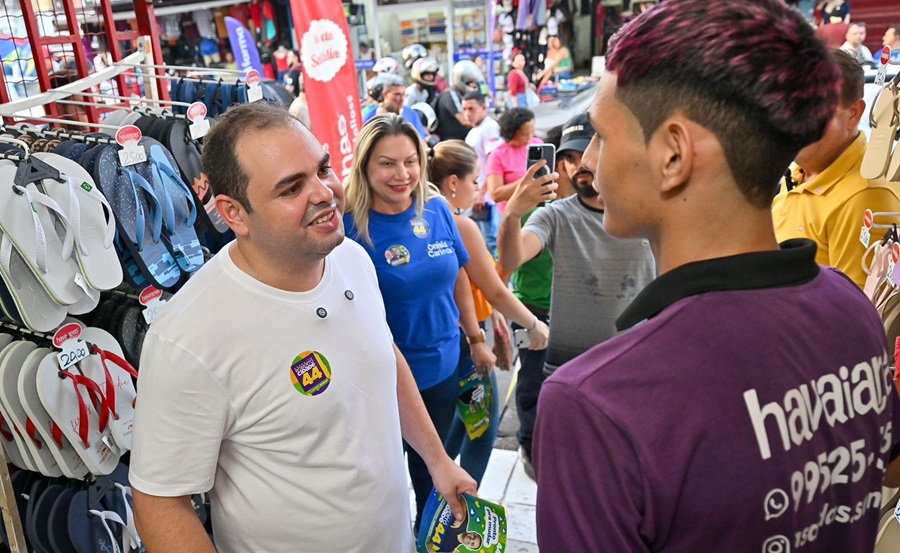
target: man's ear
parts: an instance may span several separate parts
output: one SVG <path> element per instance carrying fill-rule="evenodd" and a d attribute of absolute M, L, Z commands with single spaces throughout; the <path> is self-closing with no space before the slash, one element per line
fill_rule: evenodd
<path fill-rule="evenodd" d="M 849 110 L 848 128 L 851 130 L 858 128 L 861 118 L 865 112 L 866 104 L 864 99 L 857 99 L 850 105 Z"/>
<path fill-rule="evenodd" d="M 662 173 L 661 192 L 666 193 L 675 192 L 689 180 L 692 170 L 694 151 L 693 138 L 689 127 L 681 120 L 674 118 L 664 122 L 657 134 L 658 144 L 658 154 L 661 160 L 660 167 Z"/>
<path fill-rule="evenodd" d="M 249 228 L 247 225 L 247 212 L 240 202 L 226 195 L 220 194 L 215 197 L 215 204 L 217 209 L 230 228 L 234 231 L 236 235 L 245 236 L 249 234 Z"/>

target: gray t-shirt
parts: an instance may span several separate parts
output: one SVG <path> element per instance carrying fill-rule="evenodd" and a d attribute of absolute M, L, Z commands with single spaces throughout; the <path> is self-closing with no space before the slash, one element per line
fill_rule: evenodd
<path fill-rule="evenodd" d="M 656 277 L 656 266 L 648 241 L 639 239 L 621 239 L 610 236 L 603 227 L 603 212 L 584 205 L 576 195 L 548 204 L 533 213 L 522 230 L 534 233 L 553 257 L 554 268 L 550 312 L 550 331 L 547 363 L 551 371 L 616 334 L 615 320 L 643 288 Z"/>

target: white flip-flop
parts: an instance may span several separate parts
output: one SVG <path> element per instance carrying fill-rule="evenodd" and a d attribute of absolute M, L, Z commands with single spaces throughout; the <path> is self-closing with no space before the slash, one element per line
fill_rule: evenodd
<path fill-rule="evenodd" d="M 112 208 L 87 171 L 73 160 L 51 153 L 35 153 L 34 156 L 59 170 L 65 181 L 61 182 L 50 179 L 43 179 L 40 184 L 45 194 L 55 200 L 67 214 L 70 228 L 74 235 L 77 243 L 73 251 L 85 282 L 93 289 L 102 291 L 114 289 L 122 283 L 123 275 L 121 263 L 113 245 L 116 229 L 115 219 Z"/>
<path fill-rule="evenodd" d="M 38 393 L 44 407 L 77 451 L 92 474 L 97 475 L 110 474 L 119 463 L 119 453 L 115 448 L 108 425 L 101 431 L 101 426 L 108 414 L 109 406 L 99 387 L 93 380 L 69 371 L 60 371 L 55 353 L 49 353 L 42 361 L 37 372 Z M 84 389 L 101 400 L 100 414 L 91 401 L 86 401 L 83 395 Z M 107 413 L 101 418 L 103 412 Z"/>
<path fill-rule="evenodd" d="M 79 363 L 84 375 L 94 380 L 107 395 L 114 395 L 116 417 L 110 423 L 112 435 L 119 449 L 124 452 L 131 449 L 136 391 L 132 377 L 137 377 L 137 371 L 125 360 L 121 346 L 114 337 L 103 329 L 88 327 L 82 331 L 80 338 L 93 346 L 90 355 Z"/>
<path fill-rule="evenodd" d="M 868 179 L 878 179 L 884 176 L 888 170 L 891 159 L 891 153 L 895 135 L 900 124 L 900 93 L 890 84 L 881 89 L 877 94 L 870 112 L 871 135 L 863 159 L 860 170 L 861 175 Z"/>
<path fill-rule="evenodd" d="M 14 425 L 20 429 L 24 429 L 25 433 L 22 438 L 39 472 L 47 476 L 57 477 L 63 474 L 54 456 L 38 431 L 35 421 L 31 420 L 23 408 L 19 397 L 17 384 L 21 369 L 29 355 L 38 348 L 34 343 L 26 340 L 18 340 L 7 346 L 8 352 L 0 363 L 0 400 Z"/>
<path fill-rule="evenodd" d="M 30 456 L 27 452 L 23 454 L 18 442 L 16 430 L 12 425 L 1 405 L 0 408 L 0 442 L 2 444 L 7 460 L 17 467 L 27 470 L 33 470 L 34 464 Z M 0 361 L 4 356 L 6 347 L 13 341 L 13 337 L 8 334 L 0 334 Z M 21 447 L 25 447 L 23 443 Z"/>
<path fill-rule="evenodd" d="M 57 234 L 56 225 L 59 221 L 64 228 L 66 216 L 61 207 L 49 197 L 38 191 L 34 183 L 23 187 L 13 184 L 0 185 L 0 228 L 22 257 L 53 300 L 65 306 L 76 304 L 85 293 L 76 282 L 75 276 L 79 271 L 77 263 L 71 256 L 71 250 L 74 246 L 74 237 L 68 232 L 62 241 Z M 0 182 L 12 183 L 16 172 L 16 165 L 3 159 L 0 163 Z"/>
<path fill-rule="evenodd" d="M 30 329 L 41 332 L 49 332 L 58 328 L 65 318 L 67 313 L 67 308 L 52 299 L 19 252 L 15 248 L 5 234 L 0 229 L 0 277 L 10 293 L 19 316 L 24 324 Z"/>
<path fill-rule="evenodd" d="M 17 390 L 24 411 L 34 423 L 43 438 L 44 442 L 56 460 L 64 476 L 74 479 L 81 479 L 90 472 L 81 457 L 46 410 L 41 402 L 37 386 L 37 370 L 44 358 L 51 350 L 44 348 L 37 348 L 27 358 L 21 369 L 17 384 Z"/>

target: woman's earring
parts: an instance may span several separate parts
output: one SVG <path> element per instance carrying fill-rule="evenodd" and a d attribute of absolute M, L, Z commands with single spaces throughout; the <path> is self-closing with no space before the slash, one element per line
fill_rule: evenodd
<path fill-rule="evenodd" d="M 456 193 L 454 192 L 451 193 L 451 198 L 456 198 Z"/>

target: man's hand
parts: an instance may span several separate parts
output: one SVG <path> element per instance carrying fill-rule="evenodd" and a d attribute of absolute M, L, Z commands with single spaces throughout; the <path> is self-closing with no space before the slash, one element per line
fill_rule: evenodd
<path fill-rule="evenodd" d="M 555 191 L 559 185 L 553 181 L 559 177 L 558 173 L 554 172 L 536 179 L 534 176 L 536 172 L 547 165 L 546 160 L 542 160 L 529 168 L 516 187 L 506 206 L 505 215 L 519 219 L 542 202 L 554 200 L 557 196 Z"/>
<path fill-rule="evenodd" d="M 446 499 L 457 521 L 462 520 L 465 515 L 464 510 L 458 496 L 464 493 L 473 494 L 477 493 L 477 485 L 474 479 L 464 470 L 445 454 L 436 466 L 428 466 L 436 490 Z"/>

